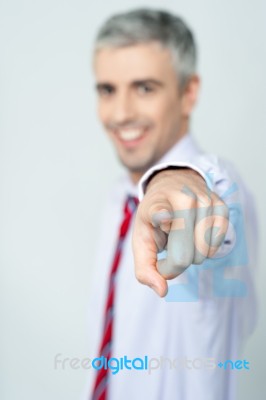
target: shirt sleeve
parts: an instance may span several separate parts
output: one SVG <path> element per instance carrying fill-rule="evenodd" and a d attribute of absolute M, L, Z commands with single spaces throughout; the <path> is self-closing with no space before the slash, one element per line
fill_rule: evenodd
<path fill-rule="evenodd" d="M 174 162 L 165 163 L 161 163 L 154 166 L 149 169 L 142 177 L 138 185 L 139 202 L 143 199 L 147 185 L 148 182 L 152 176 L 153 175 L 158 172 L 171 168 L 176 167 L 177 169 L 180 168 L 187 168 L 192 169 L 200 174 L 206 182 L 207 185 L 210 190 L 212 190 L 213 186 L 211 181 L 208 176 L 200 166 L 195 164 L 196 163 L 184 162 L 176 162 L 172 161 Z"/>

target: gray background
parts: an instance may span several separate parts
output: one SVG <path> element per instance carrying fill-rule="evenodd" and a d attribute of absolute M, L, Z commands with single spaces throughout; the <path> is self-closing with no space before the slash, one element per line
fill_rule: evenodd
<path fill-rule="evenodd" d="M 88 289 L 93 263 L 93 251 L 97 241 L 98 219 L 105 196 L 120 168 L 97 119 L 90 61 L 90 53 L 95 32 L 105 17 L 116 11 L 144 5 L 167 8 L 180 14 L 192 26 L 198 41 L 200 53 L 199 69 L 202 77 L 202 87 L 200 99 L 193 121 L 193 132 L 204 148 L 233 160 L 256 197 L 262 234 L 261 243 L 265 242 L 264 222 L 266 197 L 264 172 L 265 168 L 266 103 L 265 84 L 266 58 L 265 42 L 266 34 L 266 3 L 261 0 L 231 0 L 217 1 L 211 0 L 147 1 L 143 3 L 132 0 L 123 1 L 47 0 L 1 0 L 0 5 L 0 247 L 0 294 L 1 306 L 0 310 L 1 382 L 0 397 L 4 400 L 35 400 L 76 399 L 82 391 L 88 372 L 84 370 L 54 370 L 54 356 L 61 352 L 63 357 L 85 357 L 89 341 L 89 329 L 86 324 Z M 261 246 L 261 258 L 258 284 L 261 309 L 260 321 L 244 352 L 252 367 L 250 372 L 240 372 L 240 400 L 262 399 L 265 392 L 265 374 L 264 370 L 265 348 L 264 340 L 266 324 L 264 313 L 265 295 L 265 246 Z"/>

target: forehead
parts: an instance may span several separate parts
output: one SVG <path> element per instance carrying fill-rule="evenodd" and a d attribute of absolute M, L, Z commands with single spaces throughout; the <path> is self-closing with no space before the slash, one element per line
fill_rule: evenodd
<path fill-rule="evenodd" d="M 173 65 L 172 56 L 169 50 L 163 47 L 158 43 L 149 43 L 145 44 L 139 44 L 126 47 L 112 48 L 104 48 L 96 52 L 94 58 L 94 69 L 97 81 L 121 81 L 128 82 L 139 79 L 148 78 L 156 78 L 164 81 L 168 79 L 176 79 L 176 74 Z"/>

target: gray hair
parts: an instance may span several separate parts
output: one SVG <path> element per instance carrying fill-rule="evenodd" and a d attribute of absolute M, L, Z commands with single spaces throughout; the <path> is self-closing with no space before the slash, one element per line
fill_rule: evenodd
<path fill-rule="evenodd" d="M 192 32 L 181 18 L 165 11 L 149 9 L 138 9 L 124 13 L 117 14 L 109 18 L 100 29 L 96 38 L 95 45 L 95 51 L 108 47 L 124 47 L 142 43 L 146 43 L 155 41 L 160 43 L 164 47 L 169 49 L 172 55 L 174 67 L 181 87 L 185 85 L 187 81 L 196 71 L 196 62 L 197 54 L 195 42 Z"/>

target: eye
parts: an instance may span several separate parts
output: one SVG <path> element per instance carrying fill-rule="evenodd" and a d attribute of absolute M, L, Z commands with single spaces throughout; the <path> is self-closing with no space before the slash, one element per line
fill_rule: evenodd
<path fill-rule="evenodd" d="M 137 90 L 139 94 L 143 95 L 144 94 L 148 94 L 154 92 L 155 89 L 154 88 L 151 84 L 144 83 L 137 85 Z"/>
<path fill-rule="evenodd" d="M 102 85 L 97 87 L 97 91 L 100 97 L 110 97 L 114 92 L 114 87 L 113 87 L 110 85 Z"/>

